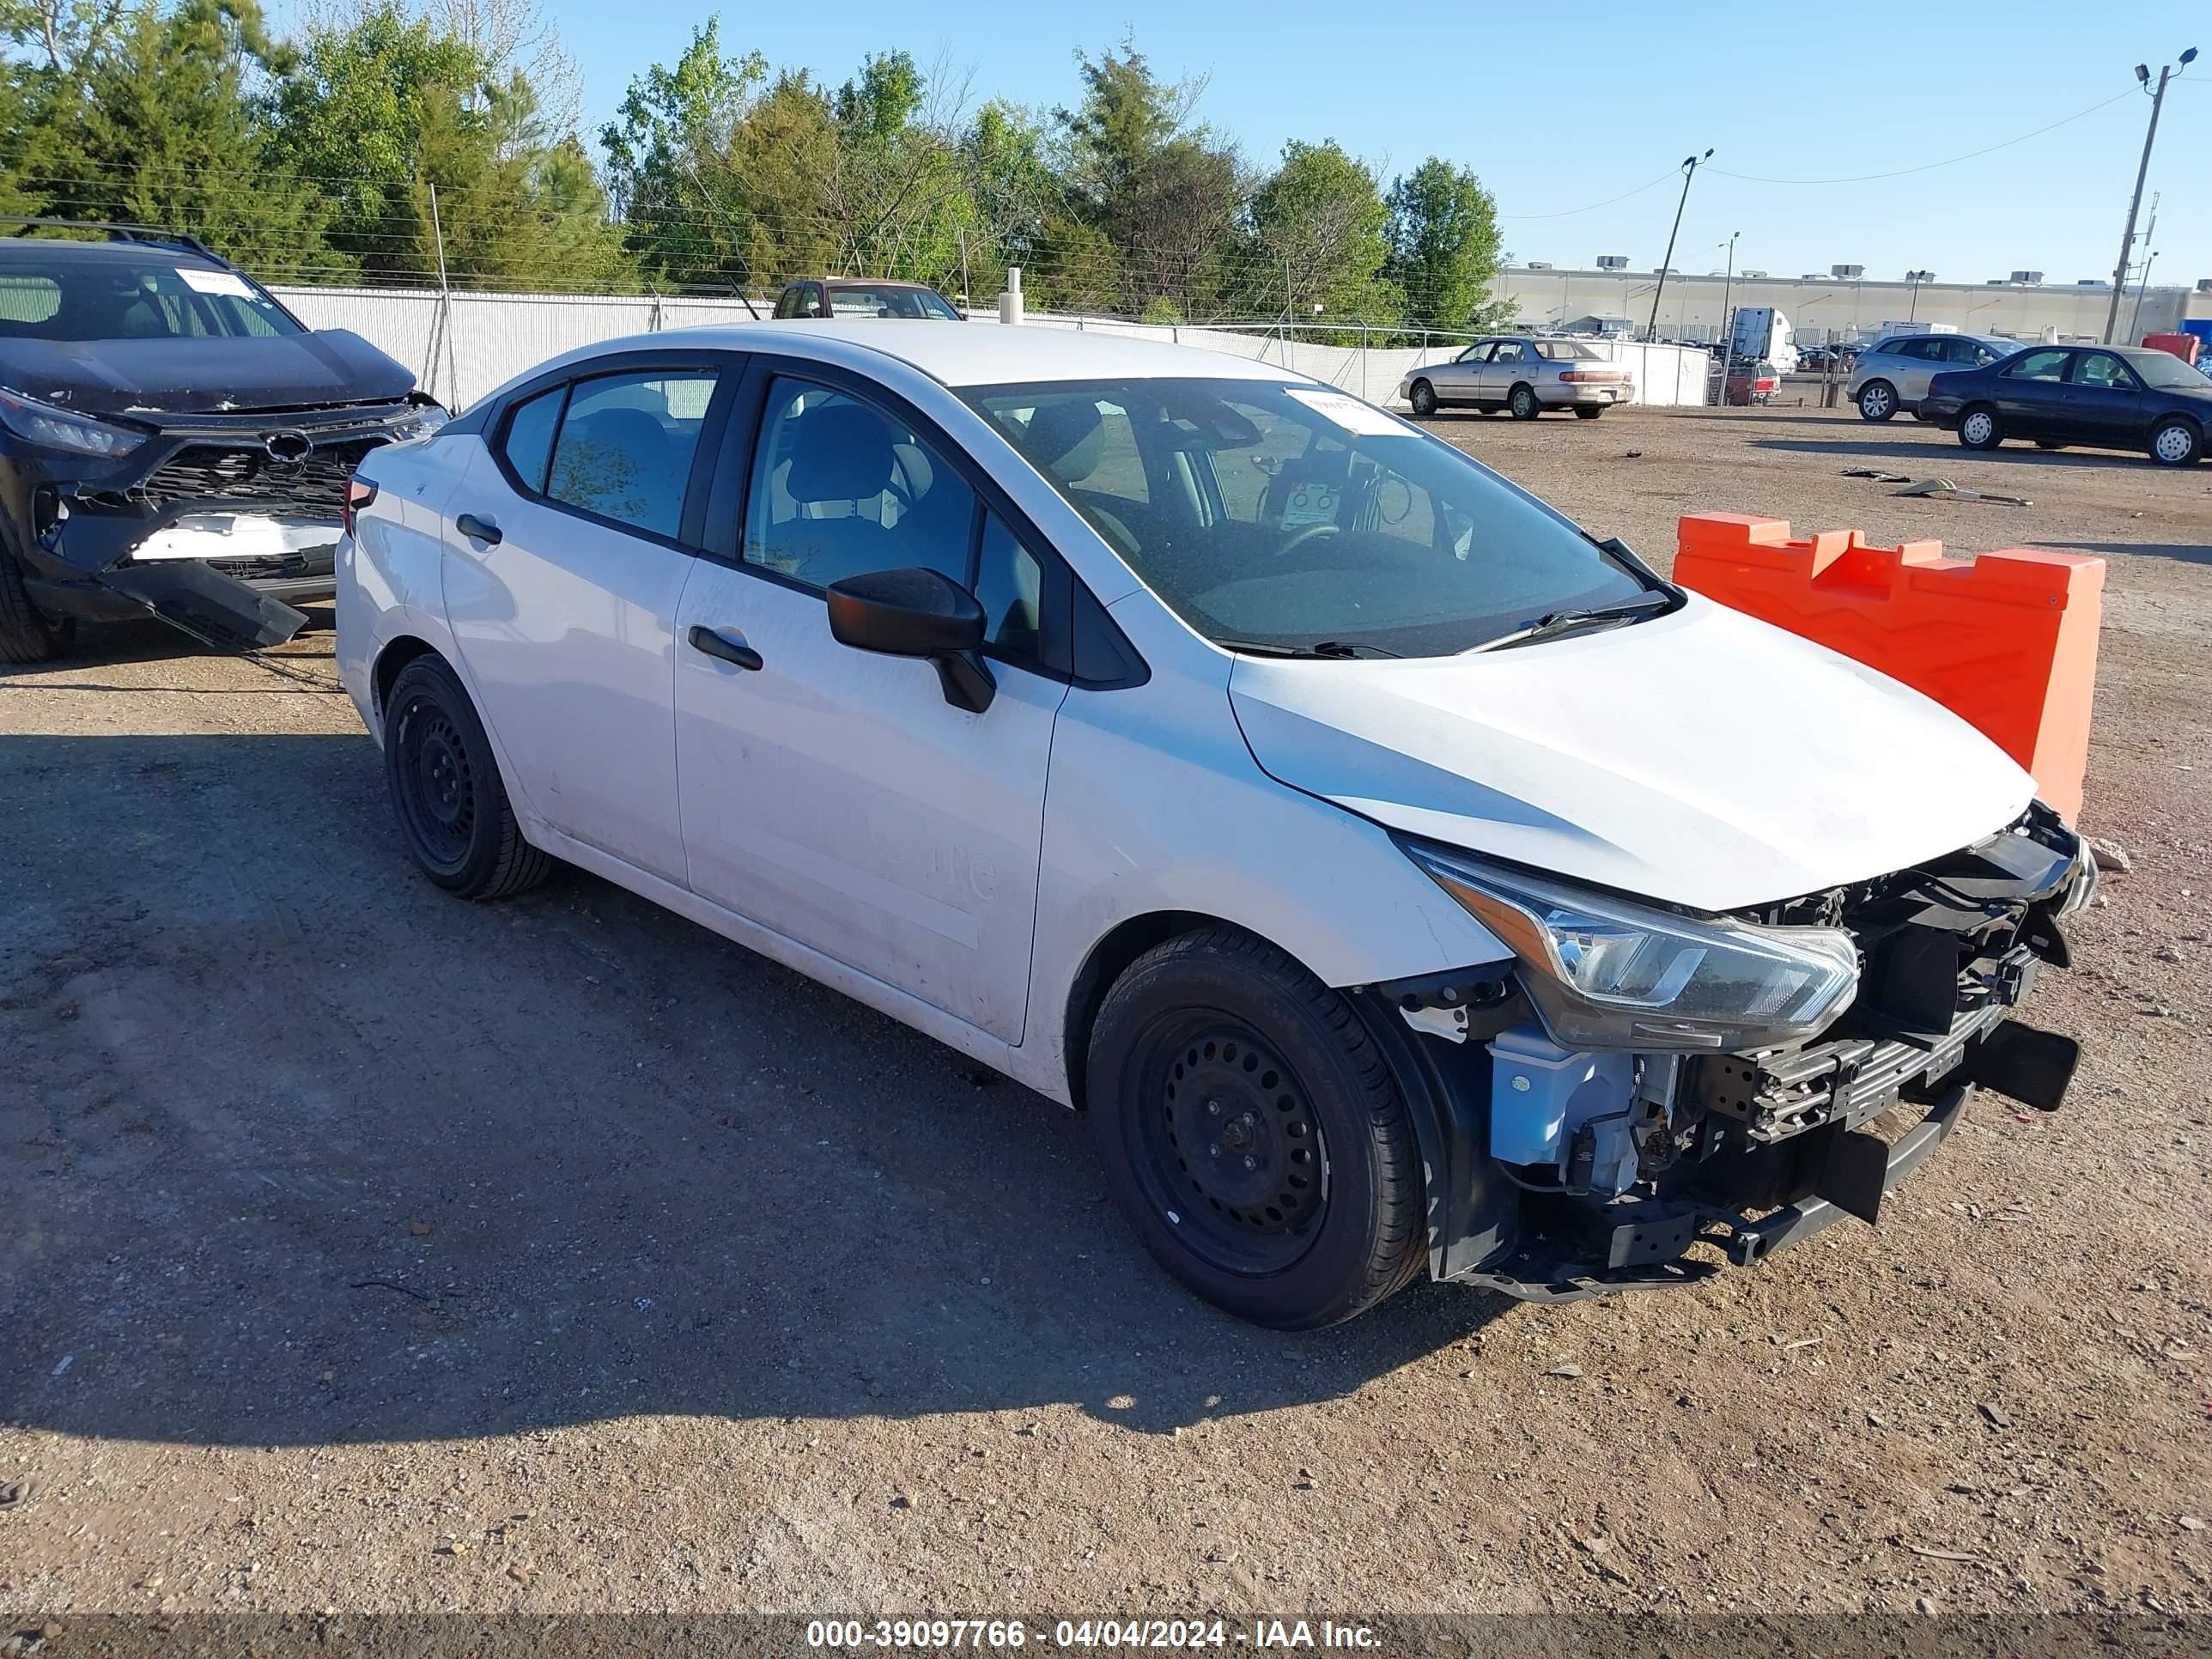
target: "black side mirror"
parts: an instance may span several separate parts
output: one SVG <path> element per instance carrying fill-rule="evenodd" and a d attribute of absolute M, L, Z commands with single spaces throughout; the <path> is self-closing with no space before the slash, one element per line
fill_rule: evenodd
<path fill-rule="evenodd" d="M 935 662 L 947 702 L 978 713 L 988 708 L 996 684 L 978 653 L 984 641 L 988 619 L 975 595 L 944 574 L 927 568 L 908 568 L 859 574 L 832 584 L 827 591 L 828 617 L 833 638 L 848 647 L 889 655 L 928 659 Z"/>

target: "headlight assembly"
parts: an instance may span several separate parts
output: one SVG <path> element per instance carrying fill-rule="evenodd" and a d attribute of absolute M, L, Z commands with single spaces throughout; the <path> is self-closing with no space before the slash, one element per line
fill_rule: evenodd
<path fill-rule="evenodd" d="M 121 457 L 139 447 L 146 434 L 87 416 L 0 388 L 0 422 L 16 435 L 31 443 L 82 454 L 108 458 Z"/>
<path fill-rule="evenodd" d="M 1550 1036 L 1564 1048 L 1739 1053 L 1809 1039 L 1826 1029 L 1850 1003 L 1858 985 L 1857 953 L 1850 935 L 1837 928 L 1760 927 L 1725 918 L 1695 918 L 1492 866 L 1472 854 L 1431 844 L 1407 842 L 1405 849 L 1443 888 L 1516 953 L 1526 988 Z"/>

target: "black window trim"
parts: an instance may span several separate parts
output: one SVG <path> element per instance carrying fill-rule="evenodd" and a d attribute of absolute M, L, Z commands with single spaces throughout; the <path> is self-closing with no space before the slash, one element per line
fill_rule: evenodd
<path fill-rule="evenodd" d="M 1074 672 L 1076 628 L 1089 587 L 1025 512 L 938 422 L 883 383 L 846 366 L 770 349 L 751 352 L 720 434 L 706 537 L 698 556 L 821 601 L 823 589 L 743 558 L 742 548 L 754 463 L 772 382 L 778 378 L 805 380 L 855 398 L 905 425 L 968 485 L 979 507 L 994 513 L 1041 567 L 1041 590 L 1049 586 L 1067 607 L 1067 663 L 1061 666 L 988 644 L 981 653 L 991 659 L 1080 690 L 1105 690 L 1141 686 L 1150 679 L 1149 666 L 1093 594 L 1090 607 L 1110 634 L 1105 647 L 1128 665 L 1125 672 L 1111 678 L 1080 678 Z M 981 510 L 970 516 L 968 568 L 973 576 L 981 549 Z"/>
<path fill-rule="evenodd" d="M 501 478 L 518 495 L 534 504 L 690 555 L 701 555 L 714 465 L 737 389 L 744 380 L 747 353 L 642 350 L 614 354 L 562 366 L 525 382 L 487 409 L 481 429 Z M 515 410 L 544 392 L 557 389 L 564 393 L 548 453 L 548 478 L 576 386 L 589 381 L 642 374 L 713 374 L 715 384 L 694 452 L 676 536 L 671 536 L 563 501 L 526 483 L 509 462 L 505 446 Z"/>

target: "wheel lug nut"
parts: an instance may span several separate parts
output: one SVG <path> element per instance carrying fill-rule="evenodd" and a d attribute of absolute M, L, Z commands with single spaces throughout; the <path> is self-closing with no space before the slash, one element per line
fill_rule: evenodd
<path fill-rule="evenodd" d="M 1222 1155 L 1222 1149 L 1218 1144 L 1209 1145 L 1209 1155 L 1213 1158 L 1218 1158 Z"/>
<path fill-rule="evenodd" d="M 1221 1103 L 1218 1100 L 1210 1100 L 1207 1104 L 1208 1115 L 1218 1116 L 1223 1109 Z"/>
<path fill-rule="evenodd" d="M 1243 1160 L 1243 1165 L 1249 1170 L 1256 1168 L 1256 1161 L 1255 1158 L 1248 1155 Z"/>

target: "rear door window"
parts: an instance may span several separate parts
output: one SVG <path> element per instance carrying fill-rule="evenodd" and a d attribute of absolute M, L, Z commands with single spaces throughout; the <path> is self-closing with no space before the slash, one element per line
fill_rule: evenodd
<path fill-rule="evenodd" d="M 563 384 L 517 405 L 509 416 L 500 450 L 514 477 L 532 494 L 543 494 L 556 431 L 568 387 Z"/>
<path fill-rule="evenodd" d="M 553 447 L 544 494 L 556 501 L 667 538 L 678 535 L 694 455 L 717 380 L 712 373 L 645 370 L 579 380 L 574 387 Z"/>
<path fill-rule="evenodd" d="M 2072 353 L 2063 349 L 2050 349 L 2029 353 L 2002 372 L 2006 378 L 2056 383 L 2063 380 Z"/>

